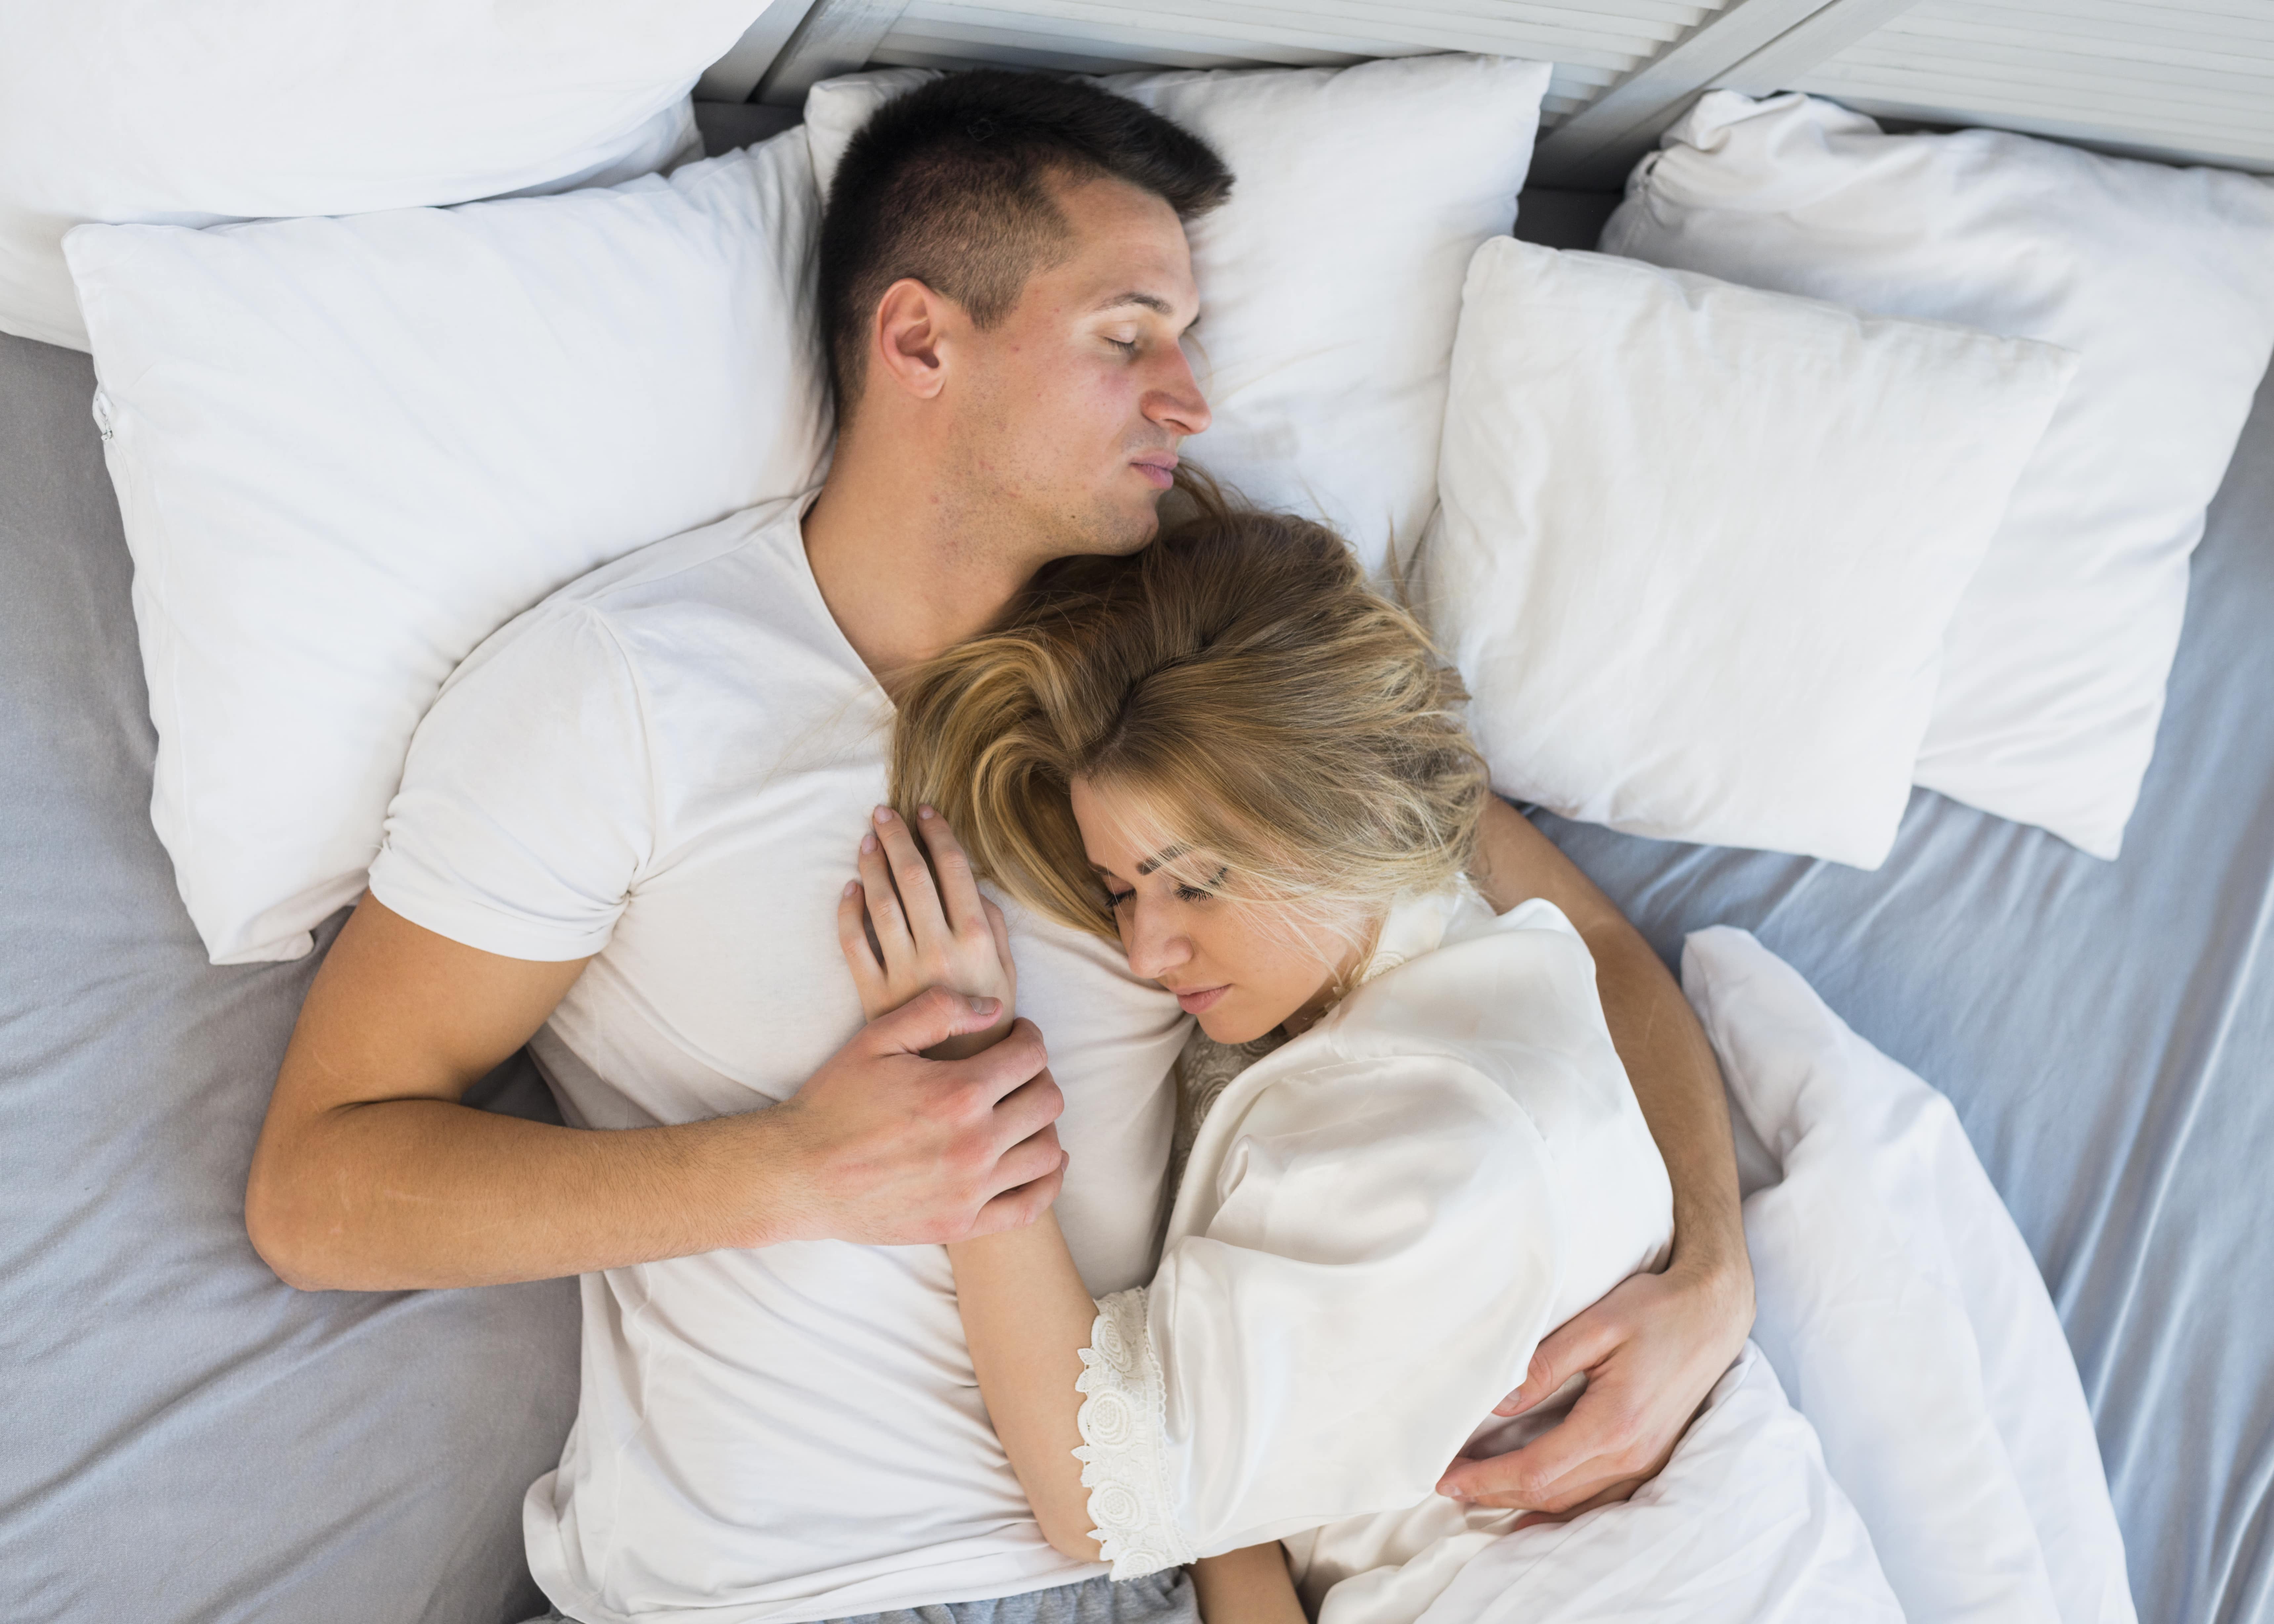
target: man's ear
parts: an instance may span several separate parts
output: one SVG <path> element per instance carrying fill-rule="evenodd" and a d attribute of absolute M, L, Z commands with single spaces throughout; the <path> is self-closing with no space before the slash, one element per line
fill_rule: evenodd
<path fill-rule="evenodd" d="M 967 322 L 960 307 L 915 278 L 902 278 L 891 285 L 880 299 L 875 319 L 870 364 L 909 395 L 920 399 L 936 399 L 946 382 L 945 349 L 956 331 Z"/>

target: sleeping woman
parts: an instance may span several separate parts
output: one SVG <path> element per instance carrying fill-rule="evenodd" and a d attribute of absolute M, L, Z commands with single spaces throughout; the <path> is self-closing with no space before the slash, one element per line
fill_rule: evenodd
<path fill-rule="evenodd" d="M 1285 1550 L 1305 1589 L 1506 1527 L 1516 1514 L 1468 1510 L 1432 1492 L 1444 1470 L 1523 1376 L 1539 1338 L 1665 1252 L 1671 1234 L 1670 1185 L 1604 1025 L 1588 951 L 1560 912 L 1539 900 L 1495 917 L 1463 878 L 1490 787 L 1458 716 L 1465 695 L 1413 620 L 1366 586 L 1343 543 L 1316 525 L 1210 505 L 1133 558 L 1072 560 L 1036 583 L 998 628 L 924 667 L 903 694 L 892 756 L 897 817 L 879 820 L 840 907 L 840 940 L 871 1018 L 935 984 L 1016 1002 L 1002 920 L 975 874 L 1035 911 L 1119 942 L 1133 971 L 1169 989 L 1198 1025 L 1179 1064 L 1180 1116 L 1160 1267 L 1148 1285 L 1093 1302 L 1052 1220 L 949 1248 L 975 1372 L 996 1429 L 1050 1542 L 1126 1578 L 1191 1562 L 1209 1621 L 1299 1618 Z M 937 882 L 894 888 L 922 841 Z M 1449 1572 L 1386 1611 L 1411 1617 Z"/>

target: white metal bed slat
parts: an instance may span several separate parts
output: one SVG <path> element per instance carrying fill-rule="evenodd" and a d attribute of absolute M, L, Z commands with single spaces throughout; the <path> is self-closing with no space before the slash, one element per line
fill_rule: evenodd
<path fill-rule="evenodd" d="M 1629 14 L 1575 4 L 1542 5 L 1504 0 L 1488 11 L 1389 7 L 1352 0 L 1333 6 L 1291 4 L 1276 0 L 1246 0 L 1237 5 L 1210 4 L 1209 0 L 1156 0 L 1143 5 L 1103 0 L 998 0 L 985 9 L 1029 17 L 1103 22 L 1139 28 L 1156 28 L 1175 23 L 1201 26 L 1224 37 L 1258 39 L 1289 33 L 1368 44 L 1397 43 L 1415 49 L 1495 49 L 1547 37 L 1579 39 L 1645 49 L 1677 36 L 1713 7 L 1656 1 Z"/>
<path fill-rule="evenodd" d="M 2175 114 L 2160 106 L 2151 115 L 2114 107 L 2098 98 L 2090 98 L 2091 117 L 2078 117 L 2079 97 L 2070 93 L 2033 91 L 2003 85 L 1972 92 L 1969 104 L 1977 109 L 1973 123 L 2044 132 L 2049 122 L 2059 124 L 2065 139 L 2126 147 L 2142 152 L 2166 150 L 2176 159 L 2250 168 L 2250 161 L 2274 158 L 2274 136 L 2249 124 L 2194 114 Z M 1928 96 L 1946 96 L 1951 81 L 1943 78 L 1923 78 L 1912 94 L 1897 94 L 1907 88 L 1902 75 L 1873 75 L 1868 91 L 1845 90 L 1846 82 L 1828 75 L 1811 90 L 1862 111 L 1904 119 L 1920 119 Z"/>
<path fill-rule="evenodd" d="M 2202 139 L 2228 137 L 2247 142 L 2255 138 L 2274 143 L 2254 109 L 2231 102 L 2215 104 L 2191 97 L 2185 113 L 2172 112 L 2169 98 L 2134 98 L 2093 89 L 2089 97 L 2093 118 L 2112 129 L 2164 132 Z M 2035 85 L 2016 80 L 1969 80 L 1946 73 L 1909 72 L 1898 69 L 1872 71 L 1870 82 L 1879 91 L 1909 85 L 1919 92 L 1945 95 L 1962 94 L 1977 105 L 2044 116 L 2074 117 L 2082 98 L 2075 87 L 2063 85 Z"/>
<path fill-rule="evenodd" d="M 2193 110 L 2227 105 L 2245 116 L 2239 122 L 2252 127 L 2263 123 L 2268 97 L 2274 96 L 2274 58 L 2244 67 L 2183 65 L 2148 59 L 2125 64 L 2121 76 L 2111 72 L 2107 60 L 2091 54 L 2052 53 L 1976 42 L 1962 52 L 1893 43 L 1853 49 L 1818 72 L 1900 73 L 1945 78 L 1954 89 L 1972 82 L 1992 91 L 2007 85 L 2050 90 L 2088 91 L 2125 102 L 2141 101 L 2152 109 L 2168 105 L 2172 94 L 2184 92 Z"/>
<path fill-rule="evenodd" d="M 726 96 L 762 71 L 761 98 L 789 101 L 818 72 L 844 71 L 855 53 L 879 65 L 998 64 L 1069 70 L 1325 64 L 1436 50 L 1473 50 L 1527 56 L 1554 64 L 1535 177 L 1546 184 L 1609 185 L 1703 90 L 1721 85 L 1758 94 L 1791 87 L 1827 94 L 1867 112 L 1950 124 L 1987 123 L 2174 159 L 2274 170 L 2274 0 L 777 0 L 705 84 Z M 794 16 L 799 25 L 778 58 L 771 54 Z"/>
<path fill-rule="evenodd" d="M 1261 47 L 1288 46 L 1343 53 L 1351 58 L 1434 50 L 1466 49 L 1564 61 L 1623 71 L 1652 54 L 1685 25 L 1657 16 L 1627 20 L 1623 26 L 1579 26 L 1569 7 L 1539 17 L 1427 31 L 1415 27 L 1409 18 L 1367 17 L 1330 18 L 1277 6 L 1204 8 L 1190 1 L 1143 7 L 1096 4 L 1091 0 L 1027 0 L 976 6 L 956 0 L 927 0 L 911 7 L 900 28 L 934 28 L 945 22 L 998 27 L 1033 44 L 1105 38 L 1134 47 L 1154 39 L 1193 49 L 1202 40 L 1226 41 L 1228 53 L 1250 60 L 1268 59 Z M 1683 7 L 1682 11 L 1702 16 L 1701 8 Z"/>
<path fill-rule="evenodd" d="M 2059 140 L 2120 155 L 2183 165 L 2202 165 L 2248 171 L 2274 172 L 2274 141 L 2236 134 L 2231 131 L 2176 132 L 2159 124 L 2154 130 L 2132 130 L 2097 119 L 2090 121 L 2014 107 L 1981 109 L 1963 121 L 1969 125 L 2000 129 Z M 1886 100 L 1874 95 L 1841 93 L 1834 98 L 1855 110 L 1879 119 L 1910 120 L 1923 118 L 1916 100 Z M 1834 97 L 1832 88 L 1817 93 Z"/>
<path fill-rule="evenodd" d="M 2127 39 L 2150 46 L 2217 49 L 2228 45 L 2245 48 L 2274 44 L 2274 6 L 2261 3 L 2251 16 L 2240 17 L 2210 13 L 2195 6 L 2142 5 L 2131 0 L 2078 0 L 2074 6 L 2052 9 L 2024 0 L 1999 0 L 1969 6 L 1968 18 L 1977 26 L 2022 30 L 2040 41 L 2065 42 L 2077 39 Z M 1962 26 L 1961 19 L 1948 18 L 1943 26 Z"/>
<path fill-rule="evenodd" d="M 2023 14 L 1985 15 L 1991 9 L 1980 7 L 1966 15 L 1902 19 L 1881 32 L 1889 41 L 1902 40 L 1915 49 L 1937 49 L 1960 56 L 1988 55 L 1978 48 L 1997 47 L 2048 54 L 2096 56 L 2122 62 L 2161 62 L 2179 65 L 2218 66 L 2240 60 L 2274 64 L 2274 26 L 2260 37 L 2183 33 L 2129 24 L 2101 25 L 2090 33 L 2071 30 L 2051 34 L 2044 26 L 2026 24 Z"/>
<path fill-rule="evenodd" d="M 2171 0 L 2153 6 L 2121 0 L 1924 0 L 1904 16 L 1795 79 L 1791 86 L 1828 95 L 1869 112 L 1955 124 L 1990 123 L 2155 155 L 2262 169 L 2274 169 L 2274 0 Z"/>
<path fill-rule="evenodd" d="M 925 21 L 907 23 L 879 46 L 872 60 L 877 66 L 957 68 L 984 61 L 1005 65 L 1073 72 L 1108 73 L 1139 69 L 1343 65 L 1368 55 L 1394 54 L 1313 51 L 1293 47 L 1273 47 L 1234 56 L 1219 51 L 1180 49 L 1175 42 L 1153 39 L 1138 48 L 1118 49 L 1109 41 L 1091 44 L 1042 34 L 1011 34 L 963 25 Z M 1613 70 L 1557 63 L 1542 108 L 1548 116 L 1567 113 L 1583 106 L 1617 75 Z"/>

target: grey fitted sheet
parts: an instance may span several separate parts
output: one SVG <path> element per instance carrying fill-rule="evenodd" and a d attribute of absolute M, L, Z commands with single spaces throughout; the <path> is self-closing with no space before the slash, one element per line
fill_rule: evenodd
<path fill-rule="evenodd" d="M 1687 931 L 1718 922 L 1746 927 L 1800 970 L 1852 1026 L 1949 1095 L 2052 1288 L 2094 1410 L 2142 1620 L 2163 1624 L 2245 1624 L 2274 1619 L 2274 382 L 2263 387 L 2195 560 L 2187 623 L 2151 768 L 2120 861 L 2104 864 L 2044 834 L 1917 791 L 1891 858 L 1874 874 L 1810 860 L 1643 840 L 1540 815 L 1538 821 L 1671 959 Z"/>
<path fill-rule="evenodd" d="M 281 1285 L 249 1249 L 241 1199 L 251 1150 L 283 1044 L 317 961 L 224 969 L 207 965 L 148 820 L 154 741 L 129 603 L 130 564 L 89 409 L 94 380 L 87 357 L 0 335 L 0 1617 L 11 1624 L 178 1624 L 224 1620 L 493 1624 L 541 1610 L 522 1560 L 518 1502 L 526 1485 L 555 1461 L 576 1402 L 577 1298 L 574 1282 L 452 1293 L 301 1295 Z M 492 1106 L 544 1116 L 552 1103 L 525 1061 L 485 1085 Z"/>
<path fill-rule="evenodd" d="M 519 1494 L 555 1457 L 575 1401 L 575 1291 L 568 1282 L 461 1293 L 298 1296 L 273 1281 L 243 1239 L 241 1183 L 276 1061 L 314 963 L 218 969 L 205 964 L 147 819 L 153 744 L 128 605 L 129 566 L 87 407 L 93 379 L 85 357 L 0 336 L 0 1619 L 125 1621 L 507 1620 L 539 1610 L 520 1561 Z M 2274 1615 L 2274 1320 L 2263 1239 L 2274 1227 L 2274 400 L 2263 395 L 2206 539 L 2155 765 L 2121 862 L 2102 865 L 2044 836 L 1919 794 L 1889 864 L 1873 876 L 1801 860 L 1647 842 L 1540 818 L 1671 957 L 1689 928 L 1743 924 L 1799 966 L 1864 1034 L 1949 1093 L 2052 1285 L 2094 1403 L 2145 1620 L 2239 1621 Z M 498 1108 L 550 1112 L 524 1064 L 492 1079 Z"/>

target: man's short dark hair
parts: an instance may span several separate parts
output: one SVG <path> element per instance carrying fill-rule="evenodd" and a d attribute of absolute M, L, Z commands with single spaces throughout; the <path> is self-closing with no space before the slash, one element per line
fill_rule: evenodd
<path fill-rule="evenodd" d="M 840 413 L 858 396 L 870 322 L 885 289 L 911 277 L 960 304 L 982 329 L 1007 317 L 1030 276 L 1065 244 L 1071 229 L 1050 194 L 1048 181 L 1113 177 L 1155 193 L 1186 219 L 1213 208 L 1229 194 L 1232 177 L 1216 154 L 1195 135 L 1134 102 L 1079 80 L 998 69 L 960 71 L 923 85 L 883 106 L 851 140 L 830 188 L 819 244 L 819 300 Z"/>

